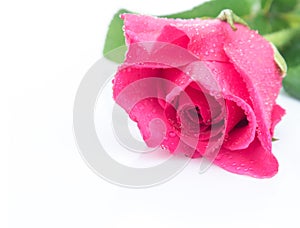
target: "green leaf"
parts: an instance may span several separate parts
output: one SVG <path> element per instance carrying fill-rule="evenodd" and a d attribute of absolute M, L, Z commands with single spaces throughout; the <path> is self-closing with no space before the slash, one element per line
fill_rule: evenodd
<path fill-rule="evenodd" d="M 300 65 L 297 66 L 293 67 L 292 67 L 288 69 L 287 77 L 284 78 L 283 82 L 283 86 L 286 92 L 290 95 L 300 100 Z"/>
<path fill-rule="evenodd" d="M 174 14 L 162 16 L 162 17 L 173 18 L 181 18 L 186 19 L 190 18 L 209 17 L 217 17 L 220 12 L 224 9 L 230 9 L 235 12 L 240 16 L 243 16 L 252 14 L 255 9 L 254 8 L 255 4 L 258 5 L 260 1 L 258 0 L 213 0 L 204 3 L 198 6 L 197 6 L 190 10 Z"/>
<path fill-rule="evenodd" d="M 295 23 L 295 16 L 298 20 L 298 16 L 293 13 L 291 14 L 292 11 L 296 11 L 300 5 L 298 0 L 261 0 L 261 10 L 257 11 L 257 14 L 247 19 L 249 26 L 253 29 L 257 29 L 262 35 L 266 34 L 271 33 L 285 29 L 289 28 L 293 24 Z"/>
<path fill-rule="evenodd" d="M 296 7 L 299 2 L 298 0 L 273 0 L 272 4 L 271 9 L 270 11 L 283 12 L 287 12 L 292 10 Z"/>
<path fill-rule="evenodd" d="M 283 30 L 272 33 L 265 35 L 264 34 L 264 38 L 273 43 L 278 49 L 282 50 L 287 46 L 291 46 L 291 43 L 296 36 L 300 35 L 300 28 L 289 28 L 287 29 L 283 29 Z"/>
<path fill-rule="evenodd" d="M 288 66 L 287 76 L 284 78 L 283 82 L 283 86 L 286 92 L 292 96 L 298 99 L 300 99 L 300 45 L 299 41 L 300 39 L 300 35 L 299 33 L 297 37 L 296 35 L 292 41 L 291 41 L 290 45 L 283 50 L 282 53 L 285 58 L 287 62 Z"/>
<path fill-rule="evenodd" d="M 264 35 L 265 34 L 271 33 L 273 31 L 272 26 L 270 23 L 268 18 L 264 15 L 262 11 L 259 11 L 254 17 L 248 18 L 246 20 L 248 24 L 251 29 L 258 30 L 260 34 Z"/>
<path fill-rule="evenodd" d="M 123 27 L 123 21 L 120 17 L 121 14 L 126 13 L 130 13 L 130 11 L 124 9 L 120 9 L 114 16 L 109 26 L 109 28 L 107 34 L 103 51 L 103 54 L 106 58 L 118 63 L 122 63 L 124 59 L 126 49 L 123 48 L 124 52 L 125 53 L 118 51 L 118 55 L 110 51 L 112 51 L 125 45 L 125 40 L 122 27 Z"/>
<path fill-rule="evenodd" d="M 288 64 L 288 67 L 294 67 L 300 65 L 300 41 L 299 43 L 300 37 L 300 31 L 291 41 L 287 47 L 282 50 L 282 53 Z"/>
<path fill-rule="evenodd" d="M 278 13 L 274 13 L 270 12 L 266 13 L 262 10 L 258 12 L 257 13 L 257 14 L 250 18 L 247 18 L 246 20 L 251 28 L 259 31 L 259 33 L 263 35 L 266 34 L 275 32 L 281 30 L 285 29 L 289 26 L 289 22 Z"/>

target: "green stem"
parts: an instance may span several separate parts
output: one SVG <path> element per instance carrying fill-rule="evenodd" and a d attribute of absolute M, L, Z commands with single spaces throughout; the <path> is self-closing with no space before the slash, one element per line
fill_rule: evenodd
<path fill-rule="evenodd" d="M 234 13 L 232 10 L 228 9 L 223 9 L 217 17 L 219 19 L 223 21 L 226 21 L 231 27 L 234 31 L 238 29 L 235 27 L 234 23 L 237 23 L 242 24 L 248 27 L 248 24 L 241 18 L 235 14 Z"/>

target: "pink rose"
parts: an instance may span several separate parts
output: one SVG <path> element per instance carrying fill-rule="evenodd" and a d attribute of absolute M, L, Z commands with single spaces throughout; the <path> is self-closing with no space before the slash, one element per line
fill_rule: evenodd
<path fill-rule="evenodd" d="M 278 170 L 278 163 L 272 152 L 272 138 L 275 126 L 281 119 L 285 112 L 275 101 L 281 87 L 282 75 L 274 60 L 274 52 L 270 44 L 256 32 L 236 23 L 237 30 L 233 31 L 229 24 L 217 19 L 202 20 L 198 19 L 187 20 L 158 18 L 149 16 L 129 14 L 125 14 L 121 16 L 124 21 L 124 28 L 128 50 L 125 61 L 119 68 L 114 80 L 113 94 L 114 98 L 129 114 L 131 119 L 136 121 L 146 143 L 152 147 L 158 144 L 174 153 L 180 141 L 185 146 L 180 148 L 183 153 L 190 154 L 192 149 L 193 157 L 204 156 L 209 140 L 218 141 L 218 137 L 223 134 L 225 137 L 213 162 L 224 169 L 234 173 L 247 175 L 260 178 L 272 177 Z M 177 45 L 180 50 L 167 52 L 168 61 L 179 67 L 172 67 L 162 64 L 144 61 L 140 64 L 136 64 L 136 60 L 144 59 L 145 53 L 134 45 L 143 42 L 158 42 L 156 41 Z M 178 86 L 181 91 L 168 88 L 164 83 L 149 83 L 147 87 L 139 86 L 134 87 L 134 93 L 125 95 L 122 100 L 118 100 L 119 94 L 131 84 L 140 80 L 154 77 L 166 80 Z M 194 77 L 188 74 L 194 69 L 192 63 L 196 61 L 200 62 L 200 68 L 212 74 L 215 85 L 199 85 Z M 154 138 L 162 132 L 150 128 L 150 121 L 157 118 L 163 121 L 166 129 L 166 137 L 161 141 Z M 135 99 L 135 97 L 146 92 L 153 94 L 159 94 L 159 96 L 139 100 L 130 110 L 125 103 Z M 181 126 L 183 122 L 188 126 L 187 135 L 196 139 L 198 144 L 194 147 L 182 139 L 182 131 Z M 218 96 L 209 89 L 217 85 L 221 90 Z M 182 97 L 182 90 L 191 99 L 193 106 Z M 153 45 L 149 49 L 163 49 L 163 47 Z M 193 57 L 184 54 L 181 50 L 187 50 Z M 223 107 L 219 103 L 223 99 Z M 216 127 L 212 128 L 212 122 Z M 179 112 L 182 117 L 178 118 Z M 158 60 L 161 55 L 157 55 Z"/>

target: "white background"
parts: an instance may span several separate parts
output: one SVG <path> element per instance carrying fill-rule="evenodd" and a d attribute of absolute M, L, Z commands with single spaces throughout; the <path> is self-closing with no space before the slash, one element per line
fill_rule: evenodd
<path fill-rule="evenodd" d="M 299 178 L 300 174 L 299 134 L 300 126 L 300 102 L 288 97 L 283 91 L 279 97 L 278 102 L 285 107 L 288 113 L 277 127 L 275 137 L 281 140 L 273 144 L 273 151 L 280 163 L 279 173 L 273 178 L 262 180 L 231 174 L 217 167 L 213 167 L 203 175 L 197 174 L 199 160 L 193 160 L 184 171 L 175 178 L 164 184 L 150 189 L 127 189 L 112 185 L 95 175 L 82 160 L 77 150 L 72 127 L 72 110 L 75 93 L 83 76 L 92 64 L 100 58 L 109 21 L 118 9 L 124 7 L 133 11 L 151 14 L 166 14 L 188 9 L 198 4 L 198 0 L 174 1 L 113 1 L 73 1 L 59 0 L 48 1 L 0 1 L 0 51 L 1 65 L 0 69 L 1 85 L 1 142 L 5 142 L 1 147 L 0 167 L 2 182 L 5 187 L 1 187 L 1 207 L 0 226 L 16 228 L 23 227 L 143 227 L 282 227 L 290 223 L 295 227 L 299 226 L 300 196 Z"/>

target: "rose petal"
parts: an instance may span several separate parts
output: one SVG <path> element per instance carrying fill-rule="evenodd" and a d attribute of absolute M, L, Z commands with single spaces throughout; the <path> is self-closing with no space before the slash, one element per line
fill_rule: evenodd
<path fill-rule="evenodd" d="M 222 148 L 217 157 L 214 161 L 214 165 L 215 164 L 230 172 L 240 174 L 247 175 L 258 178 L 268 178 L 274 176 L 278 171 L 278 163 L 276 159 L 273 154 L 266 150 L 262 146 L 260 141 L 256 137 L 255 140 L 250 144 L 248 148 L 232 152 L 233 151 L 223 148 Z"/>
<path fill-rule="evenodd" d="M 118 94 L 129 85 L 134 86 L 134 84 L 133 83 L 139 80 L 152 77 L 159 77 L 161 73 L 161 69 L 147 68 L 139 68 L 134 65 L 135 66 L 127 66 L 129 67 L 124 66 L 120 67 L 116 75 L 115 76 L 113 83 L 113 96 L 116 101 Z M 155 87 L 146 87 L 143 91 L 146 95 L 146 93 L 151 94 L 153 89 L 155 89 Z M 131 94 L 138 97 L 132 97 L 129 99 L 134 100 L 138 100 L 141 95 L 142 94 L 134 93 L 135 94 Z M 140 87 L 135 89 L 140 90 Z"/>
<path fill-rule="evenodd" d="M 205 65 L 209 68 L 211 72 L 215 77 L 219 85 L 222 90 L 223 97 L 226 101 L 227 114 L 226 115 L 226 134 L 227 132 L 226 140 L 223 145 L 225 148 L 233 150 L 242 149 L 246 148 L 253 140 L 255 136 L 256 128 L 256 118 L 252 108 L 252 103 L 249 97 L 249 93 L 247 89 L 246 85 L 242 78 L 235 69 L 232 64 L 227 63 L 211 62 L 205 62 Z M 240 128 L 235 129 L 236 125 L 245 118 L 246 117 L 248 121 L 247 125 Z"/>
<path fill-rule="evenodd" d="M 237 71 L 239 72 L 246 84 L 257 120 L 258 130 L 258 137 L 266 150 L 271 151 L 271 136 L 270 132 L 272 111 L 275 104 L 275 100 L 281 87 L 282 76 L 280 76 L 280 72 L 274 60 L 272 47 L 266 40 L 254 31 L 252 31 L 241 25 L 237 25 L 237 31 L 233 31 L 227 23 L 224 23 L 223 27 L 227 30 L 228 38 L 224 46 L 226 54 L 227 54 Z"/>
<path fill-rule="evenodd" d="M 147 68 L 147 64 L 144 68 L 136 68 L 134 65 L 126 68 L 120 68 L 115 77 L 113 89 L 114 93 L 114 98 L 118 104 L 122 106 L 129 114 L 130 118 L 137 123 L 144 140 L 149 147 L 153 147 L 161 145 L 173 152 L 176 148 L 178 146 L 179 138 L 174 129 L 168 122 L 165 115 L 164 110 L 161 105 L 158 98 L 164 98 L 157 95 L 159 90 L 160 81 L 159 79 L 162 75 L 162 70 L 160 69 Z M 161 123 L 164 123 L 165 134 L 170 136 L 164 138 L 163 142 L 161 142 L 161 130 L 155 130 L 156 127 L 160 128 L 159 124 L 150 126 L 151 121 L 157 119 L 161 120 Z M 148 78 L 150 81 L 150 87 L 148 81 L 143 82 L 143 80 Z M 157 78 L 157 80 L 152 80 L 151 77 Z"/>
<path fill-rule="evenodd" d="M 158 87 L 158 96 L 160 97 L 164 97 L 166 102 L 167 101 L 171 104 L 173 104 L 174 98 L 178 96 L 190 83 L 192 81 L 190 77 L 183 72 L 182 70 L 174 68 L 170 68 L 166 69 L 163 69 L 161 73 L 161 77 L 165 79 L 166 79 L 166 81 L 161 83 Z M 161 102 L 162 107 L 167 108 L 164 101 Z M 174 88 L 174 84 L 175 85 L 179 86 Z"/>
<path fill-rule="evenodd" d="M 168 26 L 164 26 L 161 32 L 161 33 L 157 39 L 157 41 L 159 41 L 164 42 L 169 44 L 170 43 L 179 46 L 183 48 L 187 48 L 188 44 L 190 40 L 188 36 L 181 30 L 180 30 L 173 26 L 167 25 Z"/>
<path fill-rule="evenodd" d="M 213 61 L 228 62 L 228 58 L 224 51 L 224 42 L 226 38 L 226 33 L 224 33 L 222 25 L 220 26 L 222 22 L 219 20 L 201 20 L 200 19 L 189 22 L 188 26 L 185 26 L 183 30 L 190 37 L 191 41 L 189 45 L 188 49 L 196 55 L 200 60 Z"/>
<path fill-rule="evenodd" d="M 198 84 L 194 82 L 192 82 L 185 90 L 185 91 L 189 96 L 193 102 L 199 109 L 202 119 L 204 123 L 209 124 L 211 123 L 213 118 L 215 118 L 219 115 L 221 111 L 220 109 L 220 105 L 214 97 L 208 94 L 204 94 L 202 90 Z"/>
<path fill-rule="evenodd" d="M 224 51 L 223 44 L 226 37 L 221 24 L 223 23 L 219 20 L 207 20 L 195 19 L 191 20 L 159 18 L 150 16 L 133 14 L 122 14 L 121 17 L 124 21 L 124 28 L 127 45 L 138 42 L 157 41 L 163 41 L 167 42 L 171 40 L 173 41 L 171 42 L 185 48 L 189 37 L 188 49 L 193 53 L 201 60 L 220 61 L 227 62 L 228 58 Z M 178 37 L 182 37 L 183 38 L 177 41 Z M 170 33 L 176 30 L 175 34 Z M 188 36 L 181 36 L 185 34 Z M 169 38 L 166 37 L 170 34 Z"/>
<path fill-rule="evenodd" d="M 230 130 L 226 136 L 225 140 L 223 144 L 223 147 L 234 151 L 247 148 L 250 144 L 254 140 L 256 131 L 256 118 L 254 113 L 253 110 L 250 105 L 240 98 L 232 95 L 226 95 L 226 99 L 227 99 L 235 103 L 236 106 L 240 107 L 240 110 L 243 110 L 243 115 L 245 118 L 240 120 L 235 126 L 235 127 Z M 226 118 L 227 126 L 227 129 L 230 129 L 230 125 L 227 125 L 227 124 L 231 122 L 234 118 L 235 114 L 237 116 L 235 117 L 240 117 L 240 112 L 238 113 L 232 113 L 230 110 L 227 114 Z M 246 123 L 242 122 L 246 121 Z"/>
<path fill-rule="evenodd" d="M 284 109 L 280 106 L 276 104 L 273 109 L 272 116 L 272 122 L 271 129 L 270 131 L 272 136 L 274 135 L 274 131 L 275 127 L 280 121 L 285 114 L 286 113 Z"/>
<path fill-rule="evenodd" d="M 140 130 L 144 140 L 149 147 L 155 147 L 160 145 L 164 145 L 164 147 L 174 152 L 179 141 L 178 135 L 173 131 L 173 127 L 169 125 L 166 119 L 162 108 L 158 103 L 157 99 L 149 98 L 137 103 L 131 111 L 130 114 L 130 118 L 136 121 Z M 149 124 L 152 123 L 152 125 Z"/>
<path fill-rule="evenodd" d="M 245 117 L 245 113 L 242 108 L 237 105 L 236 102 L 233 101 L 228 99 L 228 97 L 227 96 L 226 103 L 226 112 L 227 110 L 226 117 L 226 135 L 227 135 L 232 131 L 233 131 L 237 124 L 241 122 Z"/>
<path fill-rule="evenodd" d="M 128 44 L 138 42 L 155 41 L 159 36 L 163 27 L 170 24 L 170 20 L 164 19 L 160 19 L 150 16 L 134 14 L 122 14 L 121 17 L 124 21 L 124 27 L 126 42 Z"/>

